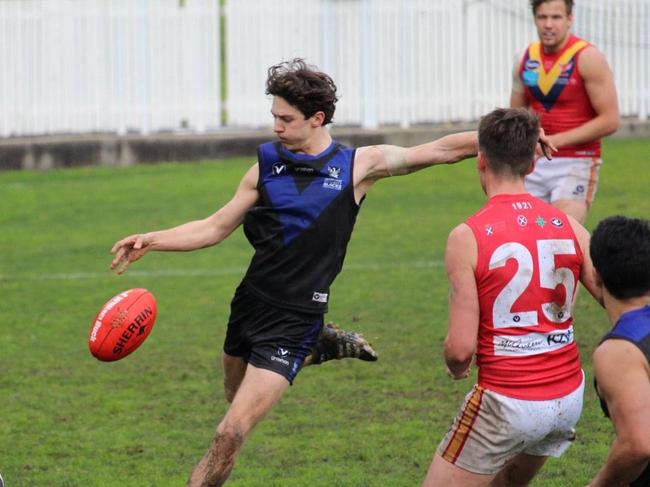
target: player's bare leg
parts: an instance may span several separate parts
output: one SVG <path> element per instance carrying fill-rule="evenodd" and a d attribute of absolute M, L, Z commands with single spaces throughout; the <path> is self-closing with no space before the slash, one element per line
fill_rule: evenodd
<path fill-rule="evenodd" d="M 355 332 L 347 332 L 334 323 L 326 323 L 323 327 L 319 335 L 317 343 L 312 350 L 311 354 L 307 356 L 304 362 L 303 366 L 316 365 L 334 359 L 353 358 L 357 358 L 364 361 L 376 361 L 378 357 L 371 344 L 364 338 L 362 334 Z"/>
<path fill-rule="evenodd" d="M 230 355 L 224 353 L 223 358 L 223 372 L 224 388 L 226 400 L 231 404 L 237 391 L 246 373 L 247 364 L 243 359 L 243 358 Z"/>
<path fill-rule="evenodd" d="M 487 487 L 495 476 L 479 474 L 464 470 L 444 460 L 440 455 L 436 453 L 430 466 L 424 481 L 421 487 L 449 487 L 453 486 L 474 487 Z"/>
<path fill-rule="evenodd" d="M 185 487 L 218 487 L 223 485 L 229 476 L 234 466 L 236 458 L 254 427 L 258 424 L 279 400 L 290 384 L 286 378 L 274 372 L 265 369 L 261 369 L 249 364 L 246 368 L 246 373 L 228 411 L 218 426 L 210 448 L 192 472 Z"/>
<path fill-rule="evenodd" d="M 571 216 L 576 219 L 579 223 L 584 224 L 587 216 L 588 210 L 588 206 L 585 202 L 576 200 L 566 199 L 559 199 L 552 202 L 551 204 L 565 213 Z"/>
<path fill-rule="evenodd" d="M 524 487 L 529 484 L 546 461 L 547 457 L 529 455 L 524 453 L 520 453 L 514 458 L 499 472 L 490 485 L 492 487 Z"/>

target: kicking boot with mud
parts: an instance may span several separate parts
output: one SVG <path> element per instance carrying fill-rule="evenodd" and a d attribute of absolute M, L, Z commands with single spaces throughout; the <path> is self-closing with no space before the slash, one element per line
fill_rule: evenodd
<path fill-rule="evenodd" d="M 354 332 L 347 332 L 334 323 L 329 322 L 325 324 L 321 330 L 316 344 L 312 350 L 311 355 L 307 356 L 303 365 L 316 365 L 331 360 L 349 358 L 357 358 L 364 361 L 376 361 L 379 357 L 368 341 L 360 333 Z"/>

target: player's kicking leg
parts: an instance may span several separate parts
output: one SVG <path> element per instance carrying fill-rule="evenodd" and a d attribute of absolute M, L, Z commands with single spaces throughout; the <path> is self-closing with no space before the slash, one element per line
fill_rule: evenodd
<path fill-rule="evenodd" d="M 304 362 L 304 366 L 311 365 L 316 365 L 334 359 L 353 358 L 357 358 L 364 361 L 377 361 L 378 355 L 367 340 L 360 333 L 354 332 L 347 332 L 334 323 L 326 323 L 323 327 L 319 335 L 318 340 L 312 351 L 311 355 L 307 356 Z"/>

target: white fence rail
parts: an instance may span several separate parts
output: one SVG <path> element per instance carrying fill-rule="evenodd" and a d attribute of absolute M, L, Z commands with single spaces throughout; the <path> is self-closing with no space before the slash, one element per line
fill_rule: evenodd
<path fill-rule="evenodd" d="M 227 110 L 227 127 L 268 127 L 270 104 L 263 94 L 267 67 L 297 55 L 320 67 L 336 80 L 341 97 L 335 118 L 338 125 L 358 125 L 369 127 L 474 120 L 488 110 L 508 104 L 513 57 L 536 37 L 528 1 L 503 0 L 226 0 L 224 12 L 226 21 L 225 44 L 220 43 L 220 0 L 0 0 L 0 137 L 37 134 L 102 132 L 141 133 L 186 130 L 197 132 L 220 130 L 222 108 Z M 578 0 L 574 14 L 574 32 L 592 42 L 605 52 L 616 76 L 622 115 L 647 119 L 650 113 L 650 0 Z M 222 107 L 220 68 L 224 44 L 227 94 Z"/>
<path fill-rule="evenodd" d="M 496 0 L 284 0 L 280 2 L 265 0 L 230 0 L 226 6 L 228 41 L 228 120 L 233 126 L 255 126 L 269 124 L 268 103 L 260 103 L 267 66 L 295 56 L 304 57 L 333 76 L 340 89 L 341 97 L 335 118 L 337 123 L 373 127 L 386 124 L 409 125 L 423 123 L 474 120 L 494 107 L 508 105 L 512 67 L 516 55 L 537 38 L 528 1 Z M 574 10 L 574 32 L 592 42 L 605 52 L 614 71 L 623 115 L 647 118 L 650 111 L 650 0 L 579 0 Z"/>
<path fill-rule="evenodd" d="M 143 133 L 165 130 L 176 130 L 190 124 L 194 130 L 202 131 L 219 127 L 220 115 L 219 9 L 217 0 L 189 0 L 182 4 L 175 0 L 0 0 L 0 136 L 58 133 L 112 132 L 122 134 L 132 131 Z"/>

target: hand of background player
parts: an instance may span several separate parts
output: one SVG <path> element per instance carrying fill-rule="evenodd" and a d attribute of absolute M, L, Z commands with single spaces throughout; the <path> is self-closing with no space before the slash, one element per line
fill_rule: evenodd
<path fill-rule="evenodd" d="M 115 243 L 110 252 L 115 255 L 111 263 L 110 269 L 117 269 L 117 274 L 122 274 L 131 263 L 138 260 L 149 250 L 150 240 L 146 234 L 136 234 L 127 237 Z"/>
<path fill-rule="evenodd" d="M 469 377 L 471 367 L 469 366 L 463 371 L 455 371 L 457 372 L 452 371 L 448 366 L 447 371 L 448 376 L 455 380 L 461 380 L 466 378 Z"/>
<path fill-rule="evenodd" d="M 540 126 L 539 142 L 536 147 L 536 151 L 535 152 L 536 158 L 543 156 L 548 160 L 552 160 L 552 153 L 558 151 L 557 147 L 553 144 L 551 140 L 551 136 L 547 136 L 542 128 Z"/>

